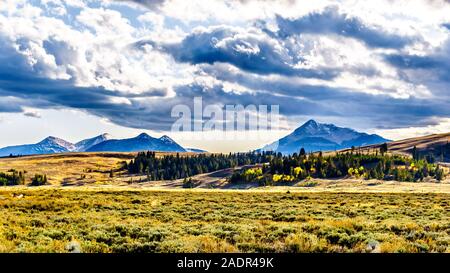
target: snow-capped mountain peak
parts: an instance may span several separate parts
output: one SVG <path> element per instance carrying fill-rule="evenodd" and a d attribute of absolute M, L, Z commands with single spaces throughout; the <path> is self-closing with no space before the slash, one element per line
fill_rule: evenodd
<path fill-rule="evenodd" d="M 86 151 L 93 152 L 108 151 L 123 152 L 142 151 L 149 150 L 156 151 L 179 152 L 187 152 L 184 148 L 178 144 L 169 137 L 168 136 L 164 136 L 160 138 L 154 138 L 144 132 L 136 137 L 132 138 L 124 139 L 108 140 L 93 146 Z"/>
<path fill-rule="evenodd" d="M 175 143 L 175 141 L 168 136 L 167 135 L 164 135 L 158 139 L 160 140 L 167 143 Z"/>
<path fill-rule="evenodd" d="M 318 123 L 315 120 L 311 119 L 309 120 L 302 125 L 302 127 L 305 127 L 314 128 L 318 127 Z"/>
<path fill-rule="evenodd" d="M 359 132 L 349 128 L 338 127 L 333 124 L 319 123 L 311 119 L 296 129 L 290 134 L 271 144 L 265 146 L 261 150 L 273 150 L 285 153 L 291 153 L 298 152 L 302 147 L 309 151 L 316 151 L 320 150 L 324 151 L 331 150 L 335 150 L 344 148 L 348 148 L 352 146 L 358 146 L 381 143 L 389 141 L 377 135 L 371 135 Z"/>
<path fill-rule="evenodd" d="M 35 144 L 31 144 L 5 147 L 0 149 L 0 156 L 19 155 L 50 154 L 54 153 L 77 152 L 102 152 L 111 151 L 124 152 L 145 151 L 147 150 L 169 152 L 186 152 L 186 150 L 167 135 L 165 135 L 160 138 L 155 138 L 145 133 L 142 133 L 134 138 L 122 139 L 112 139 L 110 135 L 105 133 L 95 137 L 83 140 L 73 144 L 62 139 L 52 136 L 50 136 Z"/>
<path fill-rule="evenodd" d="M 142 133 L 140 134 L 135 138 L 142 139 L 148 139 L 153 137 L 150 136 L 146 133 Z"/>
<path fill-rule="evenodd" d="M 50 136 L 37 143 L 33 144 L 29 144 L 12 146 L 5 147 L 0 149 L 0 156 L 17 155 L 24 155 L 45 154 L 60 153 L 67 152 L 71 152 L 76 150 L 75 145 L 69 142 L 62 139 L 56 137 Z"/>
<path fill-rule="evenodd" d="M 68 150 L 68 151 L 72 151 L 76 150 L 76 149 L 75 145 L 69 142 L 59 138 L 53 136 L 49 136 L 40 142 L 38 144 L 45 147 L 45 146 L 49 148 L 50 149 L 52 149 L 52 146 L 59 146 L 64 148 Z"/>
<path fill-rule="evenodd" d="M 83 140 L 75 144 L 75 147 L 76 151 L 81 152 L 83 152 L 87 150 L 93 146 L 98 144 L 104 141 L 111 139 L 111 137 L 108 133 L 104 133 L 104 134 L 97 136 L 93 138 Z"/>

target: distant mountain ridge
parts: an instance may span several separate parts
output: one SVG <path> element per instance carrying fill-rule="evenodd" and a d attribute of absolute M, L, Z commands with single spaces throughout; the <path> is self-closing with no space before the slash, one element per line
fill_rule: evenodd
<path fill-rule="evenodd" d="M 46 154 L 72 152 L 131 152 L 151 150 L 151 151 L 172 152 L 207 152 L 203 150 L 192 148 L 184 148 L 168 136 L 165 135 L 159 138 L 155 138 L 145 133 L 143 133 L 133 138 L 121 139 L 111 139 L 110 135 L 104 134 L 78 142 L 73 144 L 62 139 L 51 136 L 35 144 L 29 144 L 5 147 L 0 149 L 0 156 Z M 308 152 L 319 151 L 329 151 L 361 146 L 384 143 L 391 141 L 375 134 L 361 133 L 349 128 L 338 127 L 332 124 L 326 124 L 318 123 L 313 120 L 309 120 L 290 134 L 271 144 L 265 146 L 258 150 L 270 150 L 287 154 L 298 152 L 302 147 Z"/>
<path fill-rule="evenodd" d="M 71 143 L 66 141 L 52 136 L 50 136 L 39 142 L 35 144 L 31 144 L 11 146 L 0 149 L 0 156 L 7 156 L 11 154 L 14 155 L 30 155 L 39 154 L 58 153 L 74 151 L 76 147 Z"/>
<path fill-rule="evenodd" d="M 332 124 L 318 123 L 313 120 L 309 120 L 301 126 L 296 129 L 290 134 L 282 138 L 277 141 L 265 146 L 261 150 L 270 150 L 287 154 L 291 154 L 297 152 L 303 147 L 307 152 L 337 150 L 351 147 L 352 146 L 362 146 L 387 142 L 391 141 L 375 134 L 361 133 L 349 128 L 338 127 Z"/>
<path fill-rule="evenodd" d="M 186 149 L 184 148 L 169 137 L 165 135 L 160 138 L 155 138 L 143 133 L 136 137 L 125 139 L 111 139 L 110 135 L 105 133 L 101 135 L 80 141 L 74 144 L 59 138 L 51 136 L 37 143 L 33 144 L 18 145 L 5 147 L 0 149 L 0 156 L 19 155 L 26 155 L 47 154 L 73 152 L 132 152 L 148 150 L 166 152 L 206 152 L 198 149 Z"/>
<path fill-rule="evenodd" d="M 160 138 L 155 138 L 148 135 L 149 134 L 142 133 L 136 137 L 132 138 L 118 140 L 118 139 L 107 140 L 102 142 L 87 149 L 87 152 L 109 151 L 120 152 L 131 152 L 149 150 L 155 151 L 172 152 L 185 152 L 187 151 L 168 136 L 164 136 Z"/>
<path fill-rule="evenodd" d="M 187 152 L 194 153 L 207 153 L 207 151 L 205 150 L 194 148 L 185 148 Z"/>

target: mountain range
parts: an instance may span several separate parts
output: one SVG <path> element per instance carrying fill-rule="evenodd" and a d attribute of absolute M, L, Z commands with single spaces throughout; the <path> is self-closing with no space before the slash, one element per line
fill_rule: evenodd
<path fill-rule="evenodd" d="M 155 138 L 148 135 L 149 134 L 142 133 L 136 137 L 132 138 L 118 140 L 114 139 L 104 141 L 91 147 L 86 150 L 88 152 L 113 151 L 118 152 L 129 152 L 149 150 L 155 151 L 172 152 L 186 152 L 186 150 L 169 137 L 165 135 L 160 138 Z"/>
<path fill-rule="evenodd" d="M 143 133 L 133 138 L 121 139 L 112 139 L 109 134 L 104 134 L 91 138 L 83 140 L 74 144 L 59 138 L 51 136 L 35 144 L 30 144 L 6 147 L 0 149 L 0 156 L 46 154 L 70 152 L 132 152 L 148 150 L 166 152 L 194 152 L 199 153 L 207 151 L 193 148 L 184 148 L 169 137 L 165 135 L 159 138 L 155 138 L 145 133 Z M 337 150 L 346 148 L 383 143 L 391 141 L 378 135 L 362 133 L 349 128 L 338 127 L 332 124 L 326 124 L 318 123 L 313 120 L 309 120 L 290 134 L 260 149 L 265 151 L 270 150 L 287 154 L 298 152 L 302 147 L 308 152 Z"/>
<path fill-rule="evenodd" d="M 290 134 L 260 149 L 264 151 L 274 151 L 286 154 L 291 154 L 297 152 L 302 148 L 307 152 L 336 150 L 367 145 L 389 142 L 390 140 L 384 138 L 378 135 L 374 134 L 361 133 L 349 128 L 338 127 L 332 124 L 317 123 L 315 120 L 309 120 L 301 126 L 296 129 Z"/>
<path fill-rule="evenodd" d="M 46 154 L 70 152 L 98 152 L 102 151 L 115 152 L 131 152 L 148 150 L 170 152 L 206 152 L 202 150 L 191 148 L 184 148 L 178 144 L 168 136 L 163 136 L 160 138 L 155 138 L 148 135 L 149 134 L 142 133 L 136 137 L 125 139 L 111 139 L 110 134 L 104 134 L 88 139 L 83 140 L 74 144 L 56 137 L 50 136 L 35 144 L 30 144 L 4 147 L 0 149 L 0 156 L 19 155 L 25 155 Z"/>

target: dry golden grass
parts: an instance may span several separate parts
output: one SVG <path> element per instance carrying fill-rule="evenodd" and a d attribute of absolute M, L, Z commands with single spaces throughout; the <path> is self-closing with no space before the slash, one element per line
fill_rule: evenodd
<path fill-rule="evenodd" d="M 6 172 L 11 169 L 19 171 L 26 171 L 26 184 L 30 183 L 32 178 L 36 174 L 47 175 L 48 180 L 51 185 L 72 185 L 74 186 L 100 184 L 110 184 L 114 185 L 127 183 L 129 176 L 123 171 L 118 171 L 122 166 L 123 161 L 129 161 L 135 157 L 137 153 L 105 152 L 97 152 L 95 153 L 71 153 L 40 155 L 28 156 L 13 158 L 0 158 L 0 172 Z M 157 156 L 176 154 L 177 153 L 164 153 L 160 152 Z M 184 153 L 180 156 L 190 156 L 194 153 Z M 110 178 L 110 171 L 114 170 L 114 178 Z"/>
<path fill-rule="evenodd" d="M 133 188 L 181 189 L 183 185 L 183 179 L 172 181 L 163 181 L 141 182 L 146 180 L 146 176 L 129 175 L 122 171 L 117 171 L 121 166 L 123 161 L 130 161 L 136 153 L 69 153 L 65 154 L 30 156 L 15 158 L 0 158 L 0 172 L 5 172 L 11 169 L 19 171 L 26 171 L 27 184 L 35 174 L 46 174 L 52 187 L 67 186 L 100 186 L 107 185 L 108 187 Z M 243 185 L 231 185 L 225 178 L 233 172 L 229 170 L 222 170 L 214 173 L 197 175 L 192 178 L 197 183 L 197 188 L 210 189 L 244 189 L 262 191 L 284 191 L 321 192 L 415 192 L 422 193 L 426 192 L 445 193 L 450 193 L 450 176 L 447 176 L 446 180 L 440 183 L 436 183 L 432 180 L 419 183 L 387 181 L 355 179 L 351 178 L 345 179 L 314 179 L 310 181 L 303 181 L 290 186 L 259 187 L 258 183 L 251 183 Z M 113 179 L 109 176 L 111 169 L 115 170 Z M 168 153 L 157 153 L 160 156 Z"/>
<path fill-rule="evenodd" d="M 450 194 L 330 193 L 300 193 L 243 191 L 139 190 L 115 190 L 79 188 L 63 189 L 10 187 L 0 189 L 0 252 L 68 252 L 72 251 L 93 252 L 450 252 Z"/>
<path fill-rule="evenodd" d="M 116 171 L 114 178 L 109 178 L 109 171 L 120 167 L 122 161 L 133 159 L 134 153 L 73 153 L 0 159 L 0 173 L 13 169 L 20 171 L 27 170 L 27 177 L 31 178 L 35 173 L 47 175 L 52 185 L 39 187 L 17 186 L 0 188 L 0 252 L 68 252 L 72 251 L 93 252 L 450 252 L 450 183 L 418 183 L 352 179 L 316 180 L 285 186 L 259 187 L 250 183 L 245 190 L 225 184 L 222 176 L 203 174 L 195 178 L 205 183 L 199 185 L 204 188 L 182 189 L 182 181 L 164 181 L 128 184 L 130 176 Z M 215 190 L 209 188 L 217 186 Z"/>
<path fill-rule="evenodd" d="M 11 169 L 19 171 L 26 171 L 27 184 L 35 174 L 47 175 L 49 183 L 55 185 L 72 185 L 97 184 L 102 184 L 112 182 L 109 176 L 109 171 L 117 169 L 121 167 L 120 161 L 128 161 L 132 159 L 134 155 L 133 153 L 70 153 L 66 154 L 58 154 L 20 157 L 16 158 L 0 158 L 0 172 L 5 172 Z"/>

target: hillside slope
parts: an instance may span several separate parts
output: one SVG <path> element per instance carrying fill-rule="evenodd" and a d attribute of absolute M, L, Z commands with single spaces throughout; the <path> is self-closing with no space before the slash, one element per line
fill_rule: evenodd
<path fill-rule="evenodd" d="M 411 138 L 395 141 L 389 142 L 387 143 L 388 151 L 392 153 L 412 155 L 414 146 L 415 146 L 419 155 L 422 156 L 432 155 L 437 161 L 444 162 L 450 162 L 450 133 L 444 133 L 442 134 L 435 134 L 424 136 Z M 361 151 L 365 151 L 379 149 L 382 144 L 377 144 L 373 145 L 364 146 L 359 148 Z M 343 151 L 348 151 L 351 149 L 344 149 Z"/>

